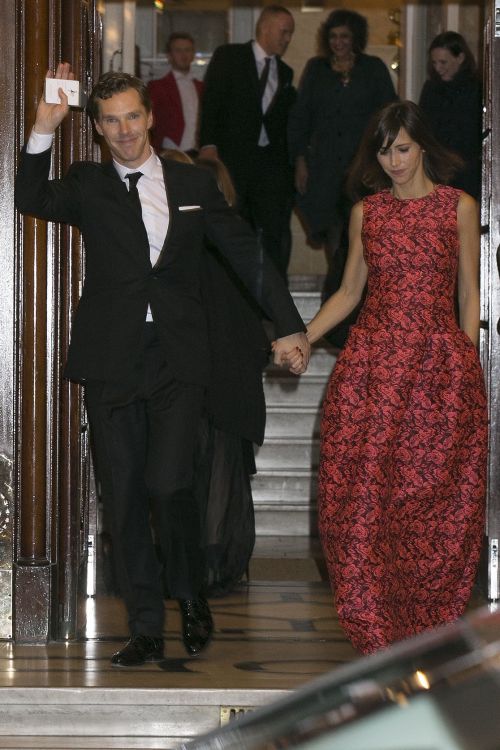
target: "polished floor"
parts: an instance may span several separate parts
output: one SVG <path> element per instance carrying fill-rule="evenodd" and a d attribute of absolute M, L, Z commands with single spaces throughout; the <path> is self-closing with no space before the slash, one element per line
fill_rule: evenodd
<path fill-rule="evenodd" d="M 110 666 L 110 655 L 128 639 L 125 612 L 119 597 L 103 594 L 86 600 L 86 637 L 77 642 L 56 642 L 38 646 L 0 644 L 0 749 L 68 748 L 172 748 L 178 746 L 178 737 L 209 731 L 236 713 L 269 703 L 311 679 L 357 657 L 338 625 L 317 545 L 305 539 L 281 538 L 259 539 L 249 573 L 250 578 L 229 595 L 210 600 L 215 624 L 214 639 L 205 653 L 194 659 L 186 655 L 180 638 L 180 616 L 176 602 L 166 602 L 166 657 L 163 663 L 121 670 Z"/>
<path fill-rule="evenodd" d="M 302 683 L 355 657 L 355 653 L 346 640 L 337 623 L 328 589 L 324 583 L 256 582 L 242 585 L 234 593 L 211 602 L 215 625 L 215 636 L 210 646 L 203 655 L 194 659 L 185 654 L 180 638 L 180 619 L 176 603 L 167 603 L 166 660 L 160 665 L 153 664 L 133 669 L 114 669 L 109 662 L 110 655 L 127 639 L 127 630 L 123 607 L 118 599 L 101 597 L 87 602 L 88 640 L 75 643 L 52 643 L 45 646 L 26 646 L 3 643 L 0 647 L 0 685 L 12 687 L 118 687 L 239 688 L 294 688 Z"/>
<path fill-rule="evenodd" d="M 37 748 L 60 750 L 95 748 L 162 750 L 178 747 L 180 737 L 191 737 L 215 728 L 236 713 L 264 705 L 320 675 L 358 658 L 339 627 L 317 545 L 305 539 L 271 538 L 259 540 L 250 571 L 250 580 L 239 585 L 232 594 L 211 600 L 215 626 L 214 639 L 206 652 L 194 659 L 185 655 L 180 636 L 180 618 L 176 602 L 166 602 L 166 657 L 163 663 L 128 669 L 112 668 L 109 658 L 127 639 L 126 616 L 120 599 L 114 596 L 102 594 L 86 601 L 87 627 L 85 637 L 76 642 L 29 646 L 0 642 L 0 749 L 33 750 Z M 480 596 L 471 603 L 474 607 L 482 604 Z"/>
<path fill-rule="evenodd" d="M 250 580 L 241 584 L 229 595 L 211 600 L 215 626 L 214 639 L 205 653 L 194 660 L 186 655 L 180 637 L 180 617 L 176 602 L 166 602 L 166 658 L 164 663 L 131 669 L 112 668 L 108 658 L 127 640 L 127 623 L 122 603 L 117 596 L 102 595 L 86 600 L 86 639 L 69 643 L 57 642 L 42 646 L 29 646 L 0 643 L 0 686 L 19 687 L 112 687 L 247 688 L 292 689 L 312 678 L 357 657 L 338 625 L 329 588 L 325 581 L 317 545 L 306 539 L 274 538 L 259 539 L 250 569 Z"/>

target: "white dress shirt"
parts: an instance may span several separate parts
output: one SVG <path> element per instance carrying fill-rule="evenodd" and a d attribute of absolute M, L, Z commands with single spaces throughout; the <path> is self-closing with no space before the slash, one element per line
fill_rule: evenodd
<path fill-rule="evenodd" d="M 264 114 L 269 107 L 277 91 L 279 82 L 276 56 L 268 56 L 258 42 L 254 40 L 252 46 L 256 62 L 258 77 L 260 78 L 265 65 L 266 57 L 270 57 L 270 61 L 269 74 L 262 99 L 262 110 Z M 261 131 L 258 144 L 260 146 L 265 146 L 269 145 L 269 139 L 263 124 Z"/>
<path fill-rule="evenodd" d="M 173 70 L 172 72 L 176 81 L 180 96 L 183 114 L 184 124 L 184 130 L 180 144 L 177 144 L 167 137 L 164 138 L 162 144 L 163 148 L 170 148 L 179 149 L 185 151 L 196 148 L 196 134 L 198 117 L 199 97 L 194 83 L 192 74 Z"/>
<path fill-rule="evenodd" d="M 137 183 L 137 187 L 141 203 L 143 220 L 149 241 L 151 266 L 155 266 L 159 258 L 169 226 L 169 210 L 166 193 L 162 165 L 160 159 L 151 148 L 151 154 L 143 164 L 135 168 L 127 167 L 113 160 L 114 166 L 120 178 L 129 188 L 129 182 L 125 178 L 125 174 L 142 171 L 142 176 Z M 27 145 L 27 152 L 32 154 L 41 153 L 52 146 L 54 136 L 50 134 L 39 134 L 32 130 Z M 146 318 L 149 322 L 153 320 L 149 306 Z"/>

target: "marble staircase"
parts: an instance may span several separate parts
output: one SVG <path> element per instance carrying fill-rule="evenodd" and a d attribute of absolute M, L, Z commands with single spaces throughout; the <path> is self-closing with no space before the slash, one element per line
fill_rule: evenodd
<path fill-rule="evenodd" d="M 297 377 L 271 364 L 264 373 L 264 386 L 267 408 L 265 443 L 256 452 L 257 473 L 252 481 L 257 535 L 278 535 L 305 536 L 316 533 L 316 478 L 319 450 L 319 428 L 321 404 L 329 375 L 335 362 L 335 351 L 323 341 L 314 346 L 308 371 L 304 375 Z M 300 289 L 301 281 L 291 278 L 291 286 L 295 302 L 303 318 L 307 322 L 313 317 L 320 305 L 320 292 L 314 289 Z"/>

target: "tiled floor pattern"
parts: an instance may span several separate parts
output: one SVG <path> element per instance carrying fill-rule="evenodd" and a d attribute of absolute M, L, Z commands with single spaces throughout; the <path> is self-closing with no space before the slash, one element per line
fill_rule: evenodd
<path fill-rule="evenodd" d="M 5 642 L 0 644 L 0 687 L 133 687 L 261 689 L 292 689 L 306 681 L 355 657 L 355 653 L 346 640 L 336 619 L 329 590 L 325 583 L 262 582 L 242 585 L 234 593 L 211 602 L 215 625 L 215 635 L 212 643 L 205 653 L 194 660 L 185 654 L 180 638 L 180 618 L 176 602 L 167 602 L 166 633 L 166 658 L 163 664 L 130 669 L 117 669 L 110 666 L 109 657 L 127 638 L 125 615 L 120 599 L 103 597 L 87 602 L 88 640 L 75 643 L 52 643 L 45 646 L 13 645 Z"/>

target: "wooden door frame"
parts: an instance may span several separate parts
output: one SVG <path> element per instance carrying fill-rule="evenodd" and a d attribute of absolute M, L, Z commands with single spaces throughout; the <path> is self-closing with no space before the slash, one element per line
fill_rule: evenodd
<path fill-rule="evenodd" d="M 62 375 L 73 312 L 79 298 L 83 271 L 83 248 L 77 230 L 17 215 L 14 208 L 14 178 L 20 149 L 32 125 L 46 70 L 62 59 L 72 60 L 77 75 L 86 89 L 94 82 L 100 67 L 100 32 L 95 0 L 0 0 L 1 36 L 4 57 L 0 78 L 2 142 L 0 201 L 2 220 L 0 227 L 0 249 L 2 256 L 0 327 L 0 392 L 2 398 L 0 424 L 0 638 L 39 644 L 55 638 L 72 639 L 78 636 L 83 624 L 81 608 L 87 551 L 86 524 L 88 485 L 87 439 L 79 386 L 64 381 Z M 52 176 L 61 176 L 73 160 L 97 157 L 89 120 L 83 112 L 70 114 L 57 135 L 53 152 Z"/>

